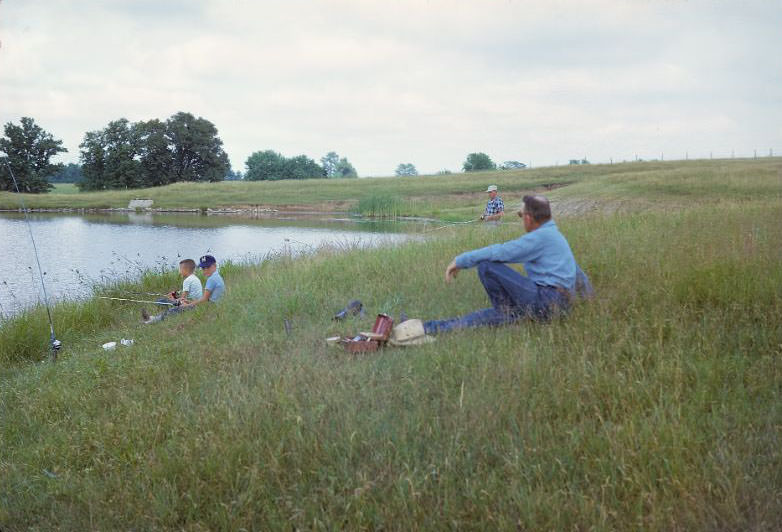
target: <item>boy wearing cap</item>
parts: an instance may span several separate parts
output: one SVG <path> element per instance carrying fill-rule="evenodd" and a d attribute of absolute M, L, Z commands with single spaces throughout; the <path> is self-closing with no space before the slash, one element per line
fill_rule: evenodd
<path fill-rule="evenodd" d="M 162 313 L 151 317 L 142 309 L 142 317 L 145 324 L 155 323 L 164 319 L 169 315 L 194 308 L 197 305 L 206 301 L 216 302 L 221 298 L 225 288 L 224 282 L 217 269 L 216 259 L 210 255 L 204 255 L 199 260 L 199 265 L 207 279 L 202 293 L 199 298 L 185 299 L 181 299 L 179 306 L 173 306 Z M 188 296 L 195 295 L 188 292 Z M 200 291 L 200 281 L 198 287 Z M 190 276 L 194 277 L 191 272 Z"/>
<path fill-rule="evenodd" d="M 504 204 L 502 200 L 498 195 L 498 189 L 496 185 L 490 185 L 487 190 L 489 197 L 485 211 L 480 218 L 483 221 L 497 221 L 501 219 L 504 213 Z"/>
<path fill-rule="evenodd" d="M 191 301 L 182 305 L 186 307 L 192 307 L 207 301 L 214 302 L 219 301 L 222 296 L 225 289 L 225 285 L 223 280 L 217 269 L 216 259 L 211 255 L 203 255 L 199 261 L 199 266 L 204 274 L 207 278 L 204 288 L 203 296 L 200 299 Z"/>

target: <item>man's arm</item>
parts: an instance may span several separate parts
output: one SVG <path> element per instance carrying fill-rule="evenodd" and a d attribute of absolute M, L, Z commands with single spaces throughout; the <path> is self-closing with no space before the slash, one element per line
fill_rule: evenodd
<path fill-rule="evenodd" d="M 504 211 L 499 211 L 499 212 L 492 215 L 484 215 L 480 218 L 485 221 L 494 221 L 499 220 L 503 217 Z"/>
<path fill-rule="evenodd" d="M 445 273 L 445 279 L 446 283 L 450 283 L 456 276 L 461 268 L 457 266 L 454 259 L 447 267 Z"/>
<path fill-rule="evenodd" d="M 540 254 L 540 249 L 538 243 L 538 236 L 534 232 L 528 233 L 519 238 L 500 244 L 496 244 L 463 253 L 459 255 L 454 259 L 454 263 L 461 269 L 466 269 L 476 266 L 479 262 L 486 261 L 505 263 L 522 263 L 533 259 Z"/>

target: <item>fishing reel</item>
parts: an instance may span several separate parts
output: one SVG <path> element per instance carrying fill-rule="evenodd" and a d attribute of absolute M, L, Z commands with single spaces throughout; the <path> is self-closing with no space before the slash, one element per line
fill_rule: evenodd
<path fill-rule="evenodd" d="M 50 345 L 51 345 L 50 361 L 54 364 L 57 360 L 58 353 L 62 346 L 62 342 L 56 339 L 52 333 L 51 341 Z"/>

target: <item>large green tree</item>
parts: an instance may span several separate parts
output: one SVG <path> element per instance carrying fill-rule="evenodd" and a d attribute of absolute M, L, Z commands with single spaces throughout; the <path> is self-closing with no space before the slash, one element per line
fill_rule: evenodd
<path fill-rule="evenodd" d="M 324 169 L 313 160 L 304 155 L 287 158 L 279 153 L 272 150 L 254 152 L 246 161 L 246 170 L 244 178 L 248 180 L 271 180 L 294 179 L 304 179 L 324 177 Z"/>
<path fill-rule="evenodd" d="M 127 119 L 123 118 L 111 122 L 102 130 L 86 133 L 84 141 L 80 144 L 82 167 L 84 178 L 78 185 L 81 190 L 99 190 L 142 187 L 144 183 L 141 161 L 141 148 L 139 131 L 135 124 L 131 124 Z"/>
<path fill-rule="evenodd" d="M 262 180 L 275 180 L 284 179 L 285 163 L 285 158 L 279 153 L 272 150 L 256 151 L 249 156 L 245 164 L 246 166 L 245 179 L 253 181 Z"/>
<path fill-rule="evenodd" d="M 176 181 L 172 170 L 174 158 L 172 144 L 169 138 L 169 132 L 166 124 L 157 119 L 153 119 L 145 122 L 139 122 L 134 125 L 137 134 L 140 178 L 145 186 L 156 186 L 165 185 Z"/>
<path fill-rule="evenodd" d="M 214 125 L 206 119 L 196 118 L 191 114 L 180 112 L 163 122 L 157 119 L 132 123 L 123 118 L 109 123 L 103 130 L 88 132 L 80 146 L 85 178 L 79 187 L 88 190 L 157 186 L 182 181 L 221 181 L 231 168 Z"/>
<path fill-rule="evenodd" d="M 397 167 L 395 171 L 395 176 L 417 176 L 418 172 L 415 166 L 411 163 L 400 163 Z"/>
<path fill-rule="evenodd" d="M 192 114 L 181 112 L 168 119 L 166 123 L 167 134 L 170 146 L 173 153 L 172 181 L 221 181 L 231 167 L 227 156 L 222 147 L 222 142 L 217 135 L 217 129 L 212 123 L 203 118 L 195 118 Z"/>
<path fill-rule="evenodd" d="M 4 126 L 4 137 L 0 139 L 0 149 L 6 154 L 0 158 L 0 190 L 16 191 L 9 166 L 16 179 L 19 191 L 33 193 L 47 192 L 54 186 L 49 183 L 47 178 L 63 169 L 65 165 L 51 163 L 51 158 L 61 152 L 67 152 L 66 148 L 62 147 L 62 141 L 54 138 L 52 134 L 44 130 L 30 117 L 22 117 L 20 126 L 10 122 Z"/>
<path fill-rule="evenodd" d="M 468 172 L 486 170 L 496 170 L 496 165 L 487 154 L 480 152 L 475 153 L 470 153 L 465 161 L 463 165 L 463 171 Z"/>
<path fill-rule="evenodd" d="M 285 165 L 287 178 L 294 179 L 301 179 L 320 178 L 325 177 L 324 169 L 312 159 L 304 155 L 299 155 L 286 160 Z"/>
<path fill-rule="evenodd" d="M 332 151 L 321 158 L 321 164 L 324 170 L 325 176 L 331 178 L 353 178 L 358 177 L 356 170 L 348 160 L 344 157 L 340 158 L 338 154 Z"/>

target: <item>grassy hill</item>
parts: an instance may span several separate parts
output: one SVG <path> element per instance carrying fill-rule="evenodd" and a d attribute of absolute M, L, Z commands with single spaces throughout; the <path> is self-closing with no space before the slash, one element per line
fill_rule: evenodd
<path fill-rule="evenodd" d="M 700 200 L 718 200 L 721 194 L 733 199 L 757 197 L 763 193 L 772 194 L 779 185 L 778 175 L 781 158 L 626 163 L 610 165 L 564 166 L 525 170 L 485 172 L 439 176 L 392 178 L 292 180 L 260 182 L 180 183 L 156 188 L 83 193 L 74 194 L 71 187 L 57 188 L 52 194 L 22 195 L 27 206 L 33 208 L 125 208 L 133 198 L 153 198 L 155 208 L 172 209 L 184 208 L 197 209 L 257 206 L 386 215 L 428 216 L 446 219 L 470 219 L 486 200 L 486 185 L 497 184 L 509 207 L 517 206 L 522 195 L 531 191 L 548 191 L 553 201 L 569 199 L 633 202 L 635 208 L 648 201 L 661 200 L 678 205 L 686 205 L 693 196 Z M 19 209 L 19 197 L 7 192 L 0 192 L 0 209 Z"/>
<path fill-rule="evenodd" d="M 378 250 L 325 249 L 302 259 L 280 254 L 259 265 L 231 265 L 222 269 L 230 290 L 221 304 L 181 315 L 154 326 L 141 326 L 135 307 L 95 300 L 58 306 L 53 314 L 65 348 L 57 364 L 44 363 L 48 327 L 40 308 L 0 327 L 0 529 L 20 529 L 431 529 L 776 530 L 782 527 L 782 251 L 782 164 L 777 160 L 615 165 L 409 180 L 318 181 L 299 195 L 300 202 L 394 194 L 406 201 L 430 197 L 425 212 L 467 216 L 485 196 L 472 190 L 496 181 L 508 200 L 546 183 L 572 183 L 550 191 L 561 228 L 595 285 L 597 298 L 578 305 L 567 319 L 453 333 L 425 346 L 354 356 L 326 346 L 324 337 L 369 329 L 376 311 L 430 318 L 459 314 L 488 305 L 474 271 L 463 271 L 453 286 L 443 283 L 444 266 L 460 251 L 516 237 L 523 229 L 512 217 L 499 227 L 457 226 L 434 233 L 431 239 Z M 297 190 L 289 183 L 241 184 L 249 195 L 262 190 L 280 201 L 294 201 Z M 331 321 L 333 312 L 357 296 L 371 314 L 342 324 Z M 132 289 L 157 292 L 177 284 L 173 275 L 149 275 Z M 233 183 L 203 186 L 215 201 L 226 201 Z M 106 353 L 101 343 L 131 337 L 136 345 Z"/>

